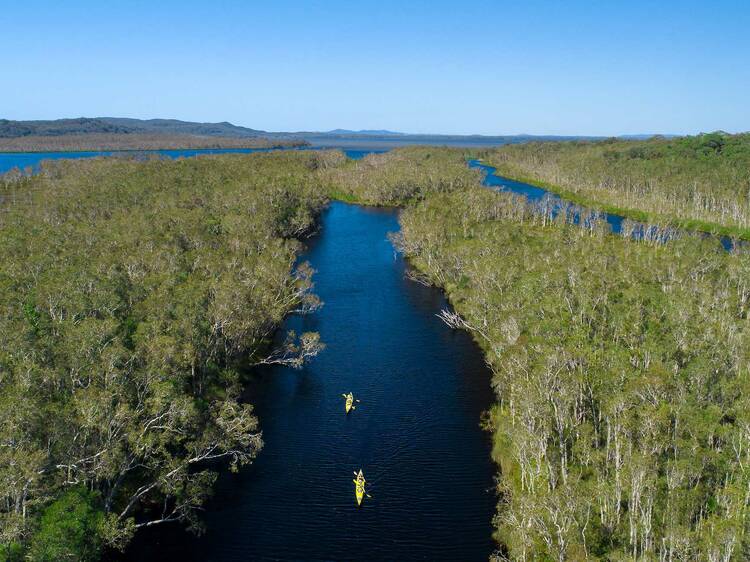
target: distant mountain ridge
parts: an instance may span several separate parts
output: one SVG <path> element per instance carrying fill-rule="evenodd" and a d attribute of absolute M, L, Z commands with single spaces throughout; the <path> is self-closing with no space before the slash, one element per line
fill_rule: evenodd
<path fill-rule="evenodd" d="M 0 138 L 14 138 L 30 136 L 59 136 L 75 134 L 89 134 L 96 133 L 119 134 L 134 132 L 125 127 L 110 123 L 100 119 L 84 118 L 71 119 L 26 121 L 15 121 L 0 119 Z"/>
<path fill-rule="evenodd" d="M 225 121 L 217 123 L 203 122 L 191 122 L 172 119 L 152 119 L 144 120 L 129 118 L 102 117 L 97 119 L 111 125 L 129 128 L 136 132 L 153 133 L 178 134 L 241 138 L 263 136 L 268 135 L 265 131 L 239 126 Z"/>
<path fill-rule="evenodd" d="M 361 130 L 337 129 L 324 132 L 307 131 L 287 132 L 272 132 L 235 125 L 229 122 L 193 122 L 174 119 L 142 119 L 113 117 L 101 117 L 91 118 L 81 117 L 70 119 L 18 121 L 0 119 L 0 138 L 7 139 L 29 137 L 55 137 L 75 135 L 105 134 L 112 135 L 130 135 L 137 134 L 173 136 L 191 136 L 246 139 L 306 140 L 312 142 L 328 143 L 360 139 L 356 142 L 380 142 L 430 144 L 437 144 L 461 142 L 473 145 L 511 143 L 537 141 L 579 140 L 601 140 L 607 137 L 579 135 L 532 135 L 528 134 L 506 135 L 461 135 L 439 134 L 414 134 L 384 130 L 365 129 Z M 624 135 L 618 138 L 640 140 L 650 138 L 656 135 L 645 134 L 641 135 Z"/>
<path fill-rule="evenodd" d="M 306 131 L 288 132 L 271 132 L 235 125 L 227 121 L 218 123 L 181 121 L 176 119 L 142 119 L 111 117 L 101 117 L 91 118 L 81 117 L 72 119 L 22 121 L 0 120 L 0 138 L 8 139 L 30 137 L 59 137 L 77 135 L 95 135 L 100 134 L 121 135 L 125 138 L 130 135 L 192 136 L 243 139 L 257 139 L 261 138 L 288 141 L 304 140 L 323 143 L 352 141 L 359 142 L 388 142 L 428 144 L 438 144 L 458 142 L 467 142 L 473 144 L 503 144 L 509 142 L 521 142 L 529 140 L 554 140 L 593 139 L 598 137 L 569 136 L 500 135 L 496 136 L 470 135 L 440 135 L 412 134 L 387 130 L 359 130 L 337 129 L 325 132 Z"/>
<path fill-rule="evenodd" d="M 82 117 L 73 119 L 18 121 L 0 119 L 0 138 L 14 138 L 30 136 L 59 136 L 89 134 L 145 134 L 188 135 L 218 137 L 245 138 L 267 136 L 264 132 L 232 124 L 228 122 L 212 123 L 189 122 L 172 119 L 157 119 L 141 120 L 137 119 L 105 117 L 89 118 Z"/>

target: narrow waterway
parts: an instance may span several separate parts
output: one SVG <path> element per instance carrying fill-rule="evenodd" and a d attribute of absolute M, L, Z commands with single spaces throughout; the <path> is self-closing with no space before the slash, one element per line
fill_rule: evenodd
<path fill-rule="evenodd" d="M 615 214 L 591 210 L 574 204 L 543 188 L 501 176 L 495 173 L 497 169 L 483 163 L 479 160 L 473 159 L 468 161 L 468 165 L 483 172 L 483 186 L 498 191 L 504 191 L 523 196 L 531 203 L 537 206 L 541 213 L 549 213 L 553 218 L 562 212 L 568 213 L 570 221 L 574 224 L 585 223 L 593 218 L 604 221 L 613 234 L 623 234 L 624 226 L 628 224 L 627 234 L 634 239 L 648 238 L 666 242 L 680 235 L 682 230 L 676 228 L 647 225 L 628 220 L 623 216 Z M 744 243 L 722 236 L 715 236 L 721 243 L 725 250 L 732 250 L 740 246 L 744 247 Z M 711 237 L 715 235 L 702 232 L 702 236 Z"/>
<path fill-rule="evenodd" d="M 586 210 L 568 202 L 559 196 L 543 188 L 495 174 L 496 168 L 485 164 L 478 160 L 469 160 L 469 167 L 480 169 L 484 173 L 483 183 L 486 187 L 501 191 L 505 191 L 524 196 L 529 202 L 539 205 L 546 201 L 545 212 L 549 212 L 554 216 L 564 209 L 573 208 L 573 215 L 572 220 L 577 225 L 581 219 L 581 211 Z M 605 220 L 613 233 L 618 234 L 622 233 L 624 217 L 609 213 L 598 213 L 599 218 Z"/>
<path fill-rule="evenodd" d="M 139 534 L 129 554 L 132 560 L 195 560 L 208 561 L 251 560 L 486 561 L 493 549 L 491 522 L 495 508 L 489 434 L 480 429 L 481 414 L 493 403 L 489 374 L 480 350 L 466 333 L 449 329 L 434 315 L 447 305 L 440 292 L 404 278 L 406 264 L 387 240 L 388 233 L 399 229 L 396 211 L 333 203 L 323 216 L 321 233 L 312 240 L 305 257 L 316 270 L 316 292 L 326 304 L 311 316 L 289 318 L 283 330 L 318 331 L 328 348 L 301 371 L 275 367 L 264 372 L 248 388 L 262 426 L 265 447 L 253 464 L 236 474 L 223 474 L 205 514 L 206 534 L 197 539 L 173 526 Z M 370 483 L 368 497 L 358 509 L 354 498 L 353 471 L 361 468 Z M 342 394 L 351 391 L 362 401 L 347 417 Z"/>

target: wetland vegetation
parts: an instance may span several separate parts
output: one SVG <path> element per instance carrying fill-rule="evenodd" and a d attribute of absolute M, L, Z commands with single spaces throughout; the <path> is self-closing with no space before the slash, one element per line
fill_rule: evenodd
<path fill-rule="evenodd" d="M 96 160 L 45 165 L 36 177 L 7 176 L 2 185 L 0 288 L 0 465 L 2 540 L 7 557 L 53 560 L 70 551 L 94 560 L 103 549 L 122 547 L 138 528 L 177 519 L 199 529 L 198 510 L 208 496 L 220 459 L 236 467 L 251 461 L 263 444 L 251 404 L 239 400 L 245 368 L 264 363 L 299 365 L 322 348 L 316 333 L 291 334 L 278 349 L 271 346 L 271 335 L 289 311 L 315 309 L 310 267 L 297 263 L 301 238 L 315 228 L 317 214 L 330 198 L 373 205 L 402 207 L 395 245 L 411 260 L 413 279 L 443 288 L 453 308 L 440 313 L 447 325 L 469 331 L 482 348 L 492 377 L 496 400 L 482 423 L 493 436 L 498 502 L 494 525 L 498 560 L 575 560 L 579 559 L 742 560 L 750 556 L 747 515 L 750 504 L 750 258 L 745 247 L 726 252 L 717 239 L 684 233 L 664 243 L 614 235 L 595 219 L 573 226 L 564 213 L 553 219 L 515 195 L 484 189 L 479 172 L 466 167 L 466 150 L 420 146 L 349 160 L 340 152 L 259 154 L 164 161 Z M 693 225 L 705 220 L 729 229 L 746 228 L 745 137 L 718 136 L 719 149 L 709 137 L 641 141 L 510 146 L 484 154 L 503 173 L 548 178 L 559 186 L 581 178 L 580 198 L 621 204 L 650 218 Z M 689 161 L 696 179 L 689 197 L 680 188 L 690 175 L 681 162 Z"/>
<path fill-rule="evenodd" d="M 431 194 L 464 190 L 477 185 L 480 177 L 479 172 L 469 169 L 465 163 L 465 150 L 433 147 L 408 147 L 387 152 L 370 154 L 359 160 L 345 160 L 340 153 L 331 153 L 321 171 L 321 175 L 332 197 L 345 201 L 378 206 L 400 206 L 420 200 Z"/>
<path fill-rule="evenodd" d="M 611 139 L 593 142 L 585 141 L 507 145 L 486 153 L 486 160 L 502 175 L 542 186 L 574 202 L 644 222 L 669 223 L 691 229 L 750 239 L 750 133 L 730 135 L 718 132 L 693 136 L 670 138 L 656 137 L 649 140 L 638 141 Z"/>
<path fill-rule="evenodd" d="M 745 250 L 726 252 L 718 241 L 684 233 L 667 243 L 634 240 L 610 234 L 605 224 L 585 221 L 586 227 L 570 224 L 564 214 L 553 220 L 520 197 L 481 188 L 474 177 L 464 174 L 460 150 L 400 150 L 336 169 L 337 191 L 367 203 L 405 205 L 396 241 L 418 271 L 417 279 L 443 288 L 454 308 L 441 315 L 448 324 L 472 332 L 485 351 L 498 401 L 485 422 L 495 437 L 493 456 L 498 464 L 497 559 L 675 559 L 740 560 L 750 553 L 746 519 L 748 511 L 750 422 L 746 415 L 750 375 L 750 260 Z M 505 146 L 497 154 L 599 150 L 598 144 Z M 724 182 L 741 181 L 744 172 L 732 159 L 710 185 L 717 202 L 722 194 L 737 191 Z M 676 140 L 684 150 L 695 150 L 709 138 Z M 664 140 L 623 144 L 629 148 L 662 147 Z M 422 166 L 429 161 L 441 171 L 438 182 Z M 697 169 L 715 168 L 716 163 L 698 163 Z M 719 210 L 704 202 L 701 208 Z"/>
<path fill-rule="evenodd" d="M 308 144 L 303 141 L 271 139 L 255 137 L 239 138 L 193 135 L 145 133 L 88 133 L 84 134 L 69 134 L 61 136 L 27 136 L 12 138 L 0 138 L 0 152 L 50 152 L 71 151 L 75 152 L 92 151 L 140 151 L 194 149 L 219 149 L 300 147 Z"/>
<path fill-rule="evenodd" d="M 299 365 L 322 347 L 315 333 L 290 334 L 281 346 L 270 346 L 273 333 L 287 312 L 313 310 L 319 302 L 310 292 L 312 271 L 305 264 L 295 265 L 300 247 L 297 239 L 315 228 L 316 217 L 325 200 L 313 170 L 318 155 L 295 152 L 140 162 L 117 159 L 70 160 L 46 164 L 37 176 L 4 178 L 4 190 L 24 194 L 19 200 L 5 200 L 0 218 L 0 539 L 3 557 L 15 560 L 29 553 L 33 560 L 94 560 L 106 549 L 123 547 L 137 529 L 176 520 L 199 528 L 198 511 L 210 492 L 217 468 L 226 463 L 235 468 L 251 461 L 263 444 L 252 405 L 240 400 L 244 369 L 257 364 Z"/>
<path fill-rule="evenodd" d="M 750 421 L 747 417 L 750 351 L 750 261 L 746 252 L 725 252 L 718 240 L 685 235 L 667 243 L 636 241 L 610 234 L 603 224 L 590 223 L 584 228 L 542 215 L 519 197 L 475 187 L 452 192 L 438 190 L 403 211 L 397 241 L 425 281 L 443 287 L 455 309 L 442 315 L 449 324 L 472 332 L 485 351 L 498 401 L 486 421 L 495 438 L 493 455 L 498 464 L 497 559 L 669 559 L 738 560 L 748 556 L 747 512 L 750 477 L 747 472 Z"/>

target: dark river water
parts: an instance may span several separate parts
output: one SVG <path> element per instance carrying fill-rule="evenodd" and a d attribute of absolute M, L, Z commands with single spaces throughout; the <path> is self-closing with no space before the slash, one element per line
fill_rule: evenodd
<path fill-rule="evenodd" d="M 478 347 L 466 333 L 449 329 L 434 315 L 447 305 L 441 292 L 404 278 L 406 264 L 387 240 L 387 233 L 398 230 L 397 212 L 335 203 L 323 215 L 321 232 L 311 241 L 305 257 L 317 271 L 315 291 L 326 304 L 309 316 L 288 318 L 284 330 L 318 331 L 328 347 L 304 369 L 273 368 L 259 374 L 249 391 L 262 427 L 265 446 L 254 463 L 237 474 L 222 474 L 204 517 L 208 532 L 199 540 L 173 526 L 139 534 L 129 554 L 131 560 L 148 561 L 166 560 L 215 561 L 283 560 L 486 561 L 493 550 L 491 522 L 495 507 L 489 434 L 479 429 L 481 414 L 493 403 L 489 373 Z M 372 497 L 357 508 L 354 495 L 353 470 L 363 469 Z M 362 401 L 355 411 L 345 416 L 342 394 L 351 391 Z"/>

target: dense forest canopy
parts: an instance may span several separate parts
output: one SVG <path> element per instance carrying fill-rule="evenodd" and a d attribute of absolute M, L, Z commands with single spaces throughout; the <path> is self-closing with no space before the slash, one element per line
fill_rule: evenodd
<path fill-rule="evenodd" d="M 726 253 L 717 240 L 683 235 L 665 244 L 630 240 L 609 234 L 606 225 L 587 222 L 587 229 L 567 224 L 562 214 L 556 221 L 514 196 L 481 189 L 475 176 L 463 176 L 464 154 L 456 150 L 410 149 L 369 157 L 369 161 L 336 167 L 327 172 L 339 197 L 371 203 L 406 205 L 397 242 L 416 267 L 420 279 L 444 288 L 456 310 L 442 314 L 447 323 L 471 331 L 485 350 L 499 401 L 486 422 L 495 437 L 494 456 L 500 468 L 497 537 L 502 547 L 497 556 L 514 560 L 623 559 L 741 560 L 750 555 L 746 517 L 750 500 L 750 475 L 747 471 L 750 421 L 746 416 L 750 374 L 750 259 L 746 252 Z M 684 140 L 690 150 L 697 150 L 706 139 Z"/>
<path fill-rule="evenodd" d="M 315 333 L 291 334 L 280 348 L 271 348 L 271 336 L 287 312 L 315 309 L 310 267 L 296 264 L 300 246 L 296 239 L 310 231 L 325 200 L 315 171 L 324 155 L 294 152 L 141 162 L 111 159 L 48 162 L 35 177 L 6 176 L 0 189 L 20 194 L 0 204 L 0 555 L 15 559 L 28 552 L 34 560 L 95 559 L 104 548 L 121 548 L 137 528 L 177 519 L 198 527 L 196 512 L 210 491 L 218 460 L 237 466 L 250 462 L 263 444 L 252 406 L 239 400 L 243 369 L 259 363 L 299 364 L 322 346 Z"/>
<path fill-rule="evenodd" d="M 117 124 L 109 123 L 99 119 L 83 118 L 71 119 L 23 121 L 0 119 L 0 138 L 15 138 L 27 136 L 61 136 L 71 134 L 90 134 L 94 133 L 105 134 L 124 134 L 134 132 L 131 128 Z"/>
<path fill-rule="evenodd" d="M 726 253 L 717 239 L 683 234 L 665 244 L 617 237 L 594 220 L 574 227 L 563 213 L 554 220 L 518 197 L 481 188 L 479 173 L 466 167 L 467 151 L 421 146 L 350 161 L 340 152 L 292 152 L 145 162 L 111 159 L 49 163 L 35 176 L 7 175 L 0 183 L 0 540 L 5 557 L 56 560 L 72 555 L 93 560 L 105 549 L 122 547 L 139 527 L 177 519 L 200 528 L 195 512 L 209 494 L 219 459 L 236 466 L 250 462 L 263 443 L 252 406 L 238 399 L 245 368 L 264 363 L 299 364 L 322 348 L 316 334 L 291 334 L 280 348 L 271 348 L 271 336 L 286 313 L 315 309 L 310 267 L 297 264 L 301 237 L 310 231 L 328 197 L 371 204 L 404 206 L 395 242 L 415 266 L 414 278 L 444 288 L 454 308 L 441 313 L 447 324 L 473 333 L 492 369 L 497 402 L 485 421 L 494 438 L 493 458 L 498 462 L 497 558 L 518 560 L 637 559 L 730 561 L 750 558 L 748 510 L 750 499 L 750 258 L 745 247 Z M 656 187 L 665 160 L 711 161 L 693 164 L 703 177 L 742 178 L 743 138 L 719 136 L 719 146 L 705 148 L 709 138 L 508 147 L 489 155 L 500 166 L 536 161 L 580 162 L 579 150 L 598 163 L 599 151 L 650 147 L 663 153 L 652 178 Z M 731 166 L 710 159 L 723 152 L 734 154 Z M 613 161 L 641 160 L 640 156 L 607 156 Z"/>
<path fill-rule="evenodd" d="M 369 203 L 406 205 L 401 217 L 402 230 L 394 239 L 416 268 L 415 278 L 444 288 L 454 308 L 441 314 L 449 325 L 471 331 L 485 351 L 499 400 L 486 421 L 494 436 L 493 455 L 499 466 L 496 536 L 501 546 L 496 558 L 518 560 L 638 559 L 727 561 L 747 559 L 750 554 L 747 514 L 750 503 L 750 409 L 750 258 L 745 249 L 726 253 L 717 239 L 683 234 L 667 243 L 636 241 L 610 234 L 605 224 L 585 220 L 586 228 L 570 224 L 564 214 L 554 220 L 518 197 L 481 188 L 474 176 L 464 176 L 461 151 L 409 149 L 332 169 L 335 195 Z M 598 149 L 598 145 L 533 145 L 500 149 L 521 154 Z M 708 138 L 675 141 L 689 161 Z M 723 170 L 729 177 L 741 177 L 745 170 Z M 604 143 L 608 146 L 639 147 L 638 143 Z M 661 147 L 664 141 L 656 140 L 643 146 Z M 436 182 L 428 170 L 441 170 Z"/>
<path fill-rule="evenodd" d="M 424 198 L 430 193 L 462 190 L 478 184 L 479 172 L 469 169 L 465 164 L 465 153 L 461 150 L 433 147 L 409 147 L 378 154 L 370 154 L 361 160 L 342 162 L 335 162 L 321 171 L 324 180 L 329 187 L 332 196 L 343 200 L 367 204 L 388 206 L 401 205 Z"/>
<path fill-rule="evenodd" d="M 630 141 L 614 139 L 592 142 L 536 143 L 503 146 L 487 153 L 487 162 L 497 167 L 500 174 L 540 184 L 577 202 L 625 215 L 638 220 L 676 224 L 750 239 L 750 133 L 733 135 L 718 132 L 696 136 Z"/>
<path fill-rule="evenodd" d="M 548 221 L 515 196 L 475 189 L 448 194 L 435 194 L 403 212 L 400 245 L 425 279 L 445 289 L 456 312 L 446 311 L 444 317 L 452 325 L 470 330 L 485 350 L 499 401 L 487 421 L 495 436 L 494 456 L 500 467 L 497 537 L 503 547 L 497 558 L 517 560 L 638 559 L 683 560 L 742 560 L 750 556 L 747 514 L 750 503 L 750 416 L 750 260 L 747 254 L 727 254 L 716 241 L 686 236 L 666 244 L 638 242 L 608 234 L 604 227 L 579 228 L 560 221 Z"/>

